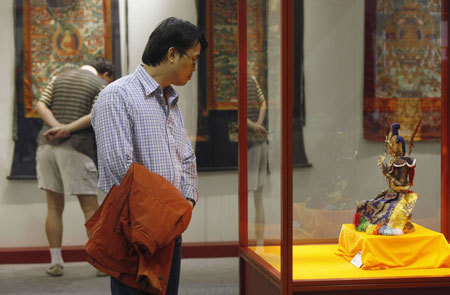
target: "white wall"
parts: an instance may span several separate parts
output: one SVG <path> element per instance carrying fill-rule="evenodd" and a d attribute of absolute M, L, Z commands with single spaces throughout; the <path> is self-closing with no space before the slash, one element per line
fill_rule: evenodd
<path fill-rule="evenodd" d="M 173 0 L 166 1 L 154 0 L 135 0 L 128 1 L 129 51 L 129 67 L 130 73 L 134 72 L 137 66 L 142 63 L 141 57 L 150 34 L 159 23 L 166 18 L 173 16 L 187 20 L 195 24 L 197 23 L 197 17 L 195 0 L 185 0 L 181 1 Z M 179 105 L 185 118 L 185 125 L 187 130 L 190 135 L 195 135 L 197 128 L 197 109 L 196 105 L 197 97 L 197 73 L 195 72 L 190 82 L 182 87 L 175 87 L 180 96 Z M 187 118 L 195 118 L 194 120 Z"/>

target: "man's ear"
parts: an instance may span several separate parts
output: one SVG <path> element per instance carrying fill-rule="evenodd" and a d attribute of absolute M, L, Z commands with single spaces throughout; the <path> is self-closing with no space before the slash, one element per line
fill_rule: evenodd
<path fill-rule="evenodd" d="M 175 58 L 177 53 L 177 51 L 174 47 L 170 47 L 167 52 L 167 58 L 169 62 L 175 62 Z"/>
<path fill-rule="evenodd" d="M 113 77 L 110 72 L 103 72 L 105 73 L 101 74 L 100 75 L 101 78 L 109 83 L 112 82 L 113 78 Z"/>

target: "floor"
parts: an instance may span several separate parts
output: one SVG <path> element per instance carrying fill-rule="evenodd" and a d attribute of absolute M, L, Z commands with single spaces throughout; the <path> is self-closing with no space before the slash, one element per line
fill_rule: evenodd
<path fill-rule="evenodd" d="M 64 270 L 64 275 L 61 277 L 50 277 L 45 272 L 46 264 L 18 264 L 0 265 L 0 294 L 18 294 L 25 295 L 38 294 L 42 295 L 47 294 L 78 294 L 101 295 L 110 294 L 109 283 L 109 277 L 96 277 L 94 268 L 85 262 L 78 262 L 74 263 L 65 263 Z M 207 259 L 182 259 L 181 279 L 179 295 L 238 295 L 238 258 L 211 258 Z"/>

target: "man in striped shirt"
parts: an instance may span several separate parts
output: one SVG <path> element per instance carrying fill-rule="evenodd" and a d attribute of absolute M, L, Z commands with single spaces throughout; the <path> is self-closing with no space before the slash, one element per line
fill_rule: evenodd
<path fill-rule="evenodd" d="M 133 161 L 143 165 L 150 171 L 161 175 L 174 185 L 182 194 L 194 206 L 198 199 L 196 160 L 194 152 L 186 133 L 181 112 L 177 104 L 179 97 L 172 85 L 181 86 L 186 84 L 191 78 L 201 51 L 207 47 L 207 41 L 199 29 L 190 22 L 172 17 L 160 23 L 150 36 L 142 57 L 143 64 L 138 66 L 135 72 L 108 85 L 101 93 L 92 113 L 92 122 L 96 137 L 99 166 L 99 188 L 106 192 L 114 185 L 119 185 Z M 176 239 L 169 280 L 166 294 L 170 295 L 177 294 L 181 259 L 181 236 Z M 145 294 L 140 290 L 130 287 L 111 277 L 111 294 Z"/>
<path fill-rule="evenodd" d="M 86 220 L 90 218 L 98 208 L 97 191 L 97 171 L 95 162 L 94 136 L 90 121 L 90 112 L 101 89 L 112 80 L 114 69 L 112 63 L 103 58 L 96 58 L 87 65 L 67 71 L 52 79 L 41 96 L 36 106 L 36 110 L 44 122 L 43 126 L 38 136 L 38 147 L 36 155 L 38 186 L 46 192 L 47 204 L 48 209 L 45 227 L 51 255 L 51 264 L 47 271 L 50 276 L 61 276 L 63 272 L 63 260 L 61 254 L 62 230 L 62 215 L 64 207 L 64 195 L 76 195 L 79 201 Z M 96 275 L 102 275 L 98 271 Z"/>
<path fill-rule="evenodd" d="M 263 187 L 266 181 L 268 170 L 268 151 L 267 128 L 267 103 L 265 97 L 257 79 L 252 73 L 247 76 L 247 114 L 248 136 L 248 150 L 247 155 L 248 163 L 248 191 L 253 193 L 253 197 L 255 208 L 255 228 L 256 242 L 258 246 L 263 244 L 265 223 L 265 216 L 263 204 Z"/>

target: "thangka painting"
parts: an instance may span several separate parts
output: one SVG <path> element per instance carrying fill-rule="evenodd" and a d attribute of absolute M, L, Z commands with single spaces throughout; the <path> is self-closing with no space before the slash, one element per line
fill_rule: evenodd
<path fill-rule="evenodd" d="M 238 83 L 237 79 L 238 75 L 237 26 L 237 0 L 215 0 L 213 1 L 206 1 L 208 11 L 207 16 L 208 27 L 206 26 L 209 43 L 211 48 L 208 56 L 208 77 L 207 106 L 208 110 L 237 110 L 238 104 Z M 247 20 L 248 56 L 249 66 L 248 68 L 249 74 L 254 74 L 261 86 L 266 87 L 266 76 L 267 55 L 265 34 L 266 22 L 266 0 L 249 0 L 247 3 Z"/>
<path fill-rule="evenodd" d="M 33 110 L 33 101 L 37 100 L 48 82 L 50 77 L 57 69 L 71 65 L 83 65 L 95 56 L 102 56 L 112 60 L 111 0 L 23 0 L 23 45 L 24 95 L 25 117 L 29 118 L 37 116 Z"/>
<path fill-rule="evenodd" d="M 442 41 L 442 25 L 443 21 L 442 0 L 366 0 L 365 39 L 364 113 L 364 138 L 371 140 L 383 141 L 391 124 L 397 122 L 402 126 L 399 133 L 407 139 L 412 134 L 418 122 L 422 118 L 420 127 L 414 140 L 430 140 L 440 138 L 440 129 L 441 119 L 440 115 L 442 87 L 443 68 L 441 64 L 441 54 L 442 46 L 447 43 Z"/>
<path fill-rule="evenodd" d="M 199 171 L 233 170 L 238 168 L 238 130 L 237 126 L 238 116 L 238 37 L 237 30 L 238 0 L 196 0 L 198 16 L 198 25 L 206 33 L 209 44 L 206 56 L 201 54 L 198 69 L 198 114 L 197 135 L 194 141 L 197 160 L 197 167 Z M 266 0 L 246 0 L 247 26 L 247 73 L 256 77 L 270 105 L 270 98 L 267 94 L 268 85 L 267 68 L 268 61 L 267 30 L 279 31 L 281 27 L 274 25 L 268 26 L 268 15 L 280 15 L 280 3 Z M 302 130 L 305 118 L 304 76 L 303 71 L 303 0 L 295 0 L 293 5 L 294 11 L 294 85 L 293 134 L 294 166 L 309 166 L 304 147 Z M 271 52 L 275 57 L 280 52 Z"/>
<path fill-rule="evenodd" d="M 36 179 L 35 158 L 37 145 L 36 140 L 37 135 L 42 125 L 42 121 L 33 110 L 33 103 L 39 98 L 41 93 L 48 83 L 51 76 L 60 74 L 64 71 L 87 63 L 92 57 L 101 56 L 108 58 L 115 64 L 116 76 L 121 76 L 120 60 L 118 0 L 15 0 L 15 28 L 16 100 L 14 114 L 13 138 L 15 142 L 14 153 L 9 179 Z"/>
<path fill-rule="evenodd" d="M 196 0 L 198 16 L 198 25 L 205 33 L 209 44 L 205 54 L 200 56 L 200 61 L 198 67 L 198 114 L 197 135 L 195 139 L 195 148 L 197 159 L 197 167 L 199 171 L 235 170 L 238 165 L 237 121 L 238 105 L 238 31 L 237 22 L 238 0 Z M 267 22 L 267 0 L 247 0 L 247 42 L 248 73 L 254 75 L 258 81 L 264 93 L 267 93 L 267 42 L 266 38 Z"/>

